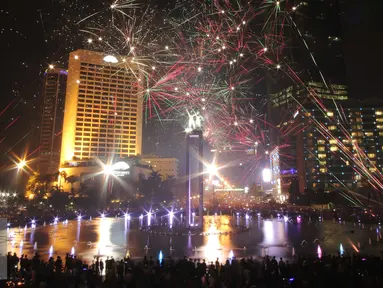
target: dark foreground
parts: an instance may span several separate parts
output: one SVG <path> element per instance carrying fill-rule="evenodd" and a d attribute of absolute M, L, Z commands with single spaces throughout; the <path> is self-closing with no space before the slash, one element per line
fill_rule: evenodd
<path fill-rule="evenodd" d="M 7 285 L 19 287 L 131 287 L 139 288 L 154 287 L 180 287 L 184 288 L 203 287 L 235 288 L 252 287 L 383 287 L 383 261 L 381 257 L 365 257 L 358 255 L 330 256 L 324 256 L 320 259 L 311 257 L 295 257 L 293 261 L 287 261 L 268 256 L 262 259 L 258 260 L 252 258 L 228 261 L 223 264 L 216 262 L 207 263 L 203 260 L 191 259 L 174 260 L 169 258 L 160 262 L 151 258 L 145 258 L 141 261 L 134 261 L 128 258 L 117 261 L 112 258 L 102 259 L 95 259 L 91 265 L 84 263 L 79 259 L 68 255 L 62 260 L 58 255 L 56 259 L 50 258 L 48 262 L 41 260 L 38 254 L 31 259 L 23 255 L 20 260 L 16 255 L 7 255 L 8 276 L 11 280 Z"/>

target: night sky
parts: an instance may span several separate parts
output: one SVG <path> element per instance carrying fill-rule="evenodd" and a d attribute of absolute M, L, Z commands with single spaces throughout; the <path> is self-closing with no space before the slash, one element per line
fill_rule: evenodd
<path fill-rule="evenodd" d="M 57 67 L 61 66 L 65 67 L 65 61 L 69 52 L 79 48 L 87 48 L 84 35 L 79 32 L 82 24 L 76 25 L 77 21 L 82 17 L 104 9 L 110 5 L 111 1 L 87 0 L 76 1 L 64 0 L 40 0 L 36 1 L 18 0 L 2 0 L 0 12 L 0 41 L 2 49 L 2 80 L 0 86 L 1 99 L 0 108 L 0 144 L 1 162 L 4 163 L 4 159 L 9 159 L 11 153 L 20 154 L 27 147 L 30 154 L 37 146 L 38 126 L 40 118 L 39 113 L 41 102 L 41 84 L 43 73 L 49 64 L 54 63 Z M 378 15 L 379 8 L 375 5 L 377 1 L 359 1 L 353 0 L 346 3 L 344 7 L 343 32 L 345 36 L 344 47 L 347 83 L 350 88 L 350 96 L 355 98 L 376 97 L 382 97 L 380 90 L 382 60 L 380 56 Z"/>

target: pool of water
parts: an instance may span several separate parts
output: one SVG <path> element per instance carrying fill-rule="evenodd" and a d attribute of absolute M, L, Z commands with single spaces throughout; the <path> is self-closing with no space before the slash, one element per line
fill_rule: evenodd
<path fill-rule="evenodd" d="M 128 254 L 133 258 L 140 258 L 145 255 L 157 257 L 161 250 L 164 257 L 170 256 L 177 258 L 185 256 L 213 261 L 218 258 L 222 261 L 228 258 L 231 250 L 236 258 L 247 257 L 259 257 L 266 254 L 278 257 L 290 258 L 294 252 L 316 254 L 319 244 L 323 253 L 338 253 L 341 244 L 344 249 L 350 252 L 359 251 L 379 253 L 382 248 L 381 231 L 378 226 L 328 221 L 314 221 L 303 220 L 299 223 L 282 219 L 264 219 L 257 217 L 250 219 L 225 216 L 204 216 L 203 234 L 195 232 L 178 236 L 170 234 L 171 226 L 166 230 L 170 233 L 160 233 L 165 235 L 160 235 L 143 231 L 139 229 L 148 224 L 146 219 L 108 218 L 99 218 L 91 220 L 74 221 L 40 224 L 33 228 L 29 225 L 23 228 L 8 229 L 8 251 L 31 256 L 37 251 L 48 259 L 50 254 L 63 256 L 72 250 L 78 256 L 89 262 L 97 255 L 121 258 Z M 166 226 L 170 223 L 154 219 L 150 224 Z M 237 226 L 248 227 L 241 232 L 233 232 Z"/>

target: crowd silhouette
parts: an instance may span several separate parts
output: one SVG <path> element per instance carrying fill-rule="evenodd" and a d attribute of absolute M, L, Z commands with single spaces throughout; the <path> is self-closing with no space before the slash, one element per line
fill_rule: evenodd
<path fill-rule="evenodd" d="M 8 253 L 7 258 L 8 279 L 25 287 L 132 287 L 136 288 L 157 287 L 175 287 L 190 288 L 194 287 L 231 288 L 254 287 L 383 287 L 383 257 L 354 255 L 328 255 L 321 258 L 306 256 L 297 256 L 289 261 L 268 256 L 260 259 L 251 258 L 227 260 L 224 264 L 217 261 L 208 263 L 201 259 L 190 259 L 186 258 L 175 260 L 170 257 L 161 262 L 151 257 L 138 260 L 134 260 L 128 257 L 117 261 L 113 257 L 96 258 L 90 263 L 86 263 L 77 257 L 67 254 L 63 260 L 59 255 L 55 260 L 52 256 L 45 262 L 37 252 L 31 259 L 22 254 L 20 258 L 15 254 Z"/>

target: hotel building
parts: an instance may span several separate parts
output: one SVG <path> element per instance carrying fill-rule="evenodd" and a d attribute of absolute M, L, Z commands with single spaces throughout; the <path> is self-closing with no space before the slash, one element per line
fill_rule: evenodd
<path fill-rule="evenodd" d="M 61 163 L 74 160 L 82 160 L 95 158 L 106 159 L 110 157 L 122 158 L 141 154 L 142 130 L 142 101 L 140 97 L 140 89 L 138 83 L 139 73 L 137 65 L 125 59 L 97 52 L 82 50 L 78 50 L 70 53 L 68 73 L 63 134 L 62 138 Z"/>
<path fill-rule="evenodd" d="M 67 76 L 67 71 L 59 68 L 50 68 L 44 73 L 43 94 L 43 102 L 41 123 L 40 128 L 40 132 L 38 164 L 38 169 L 41 174 L 53 173 L 58 172 L 60 161 L 61 140 L 64 116 L 64 111 Z"/>

